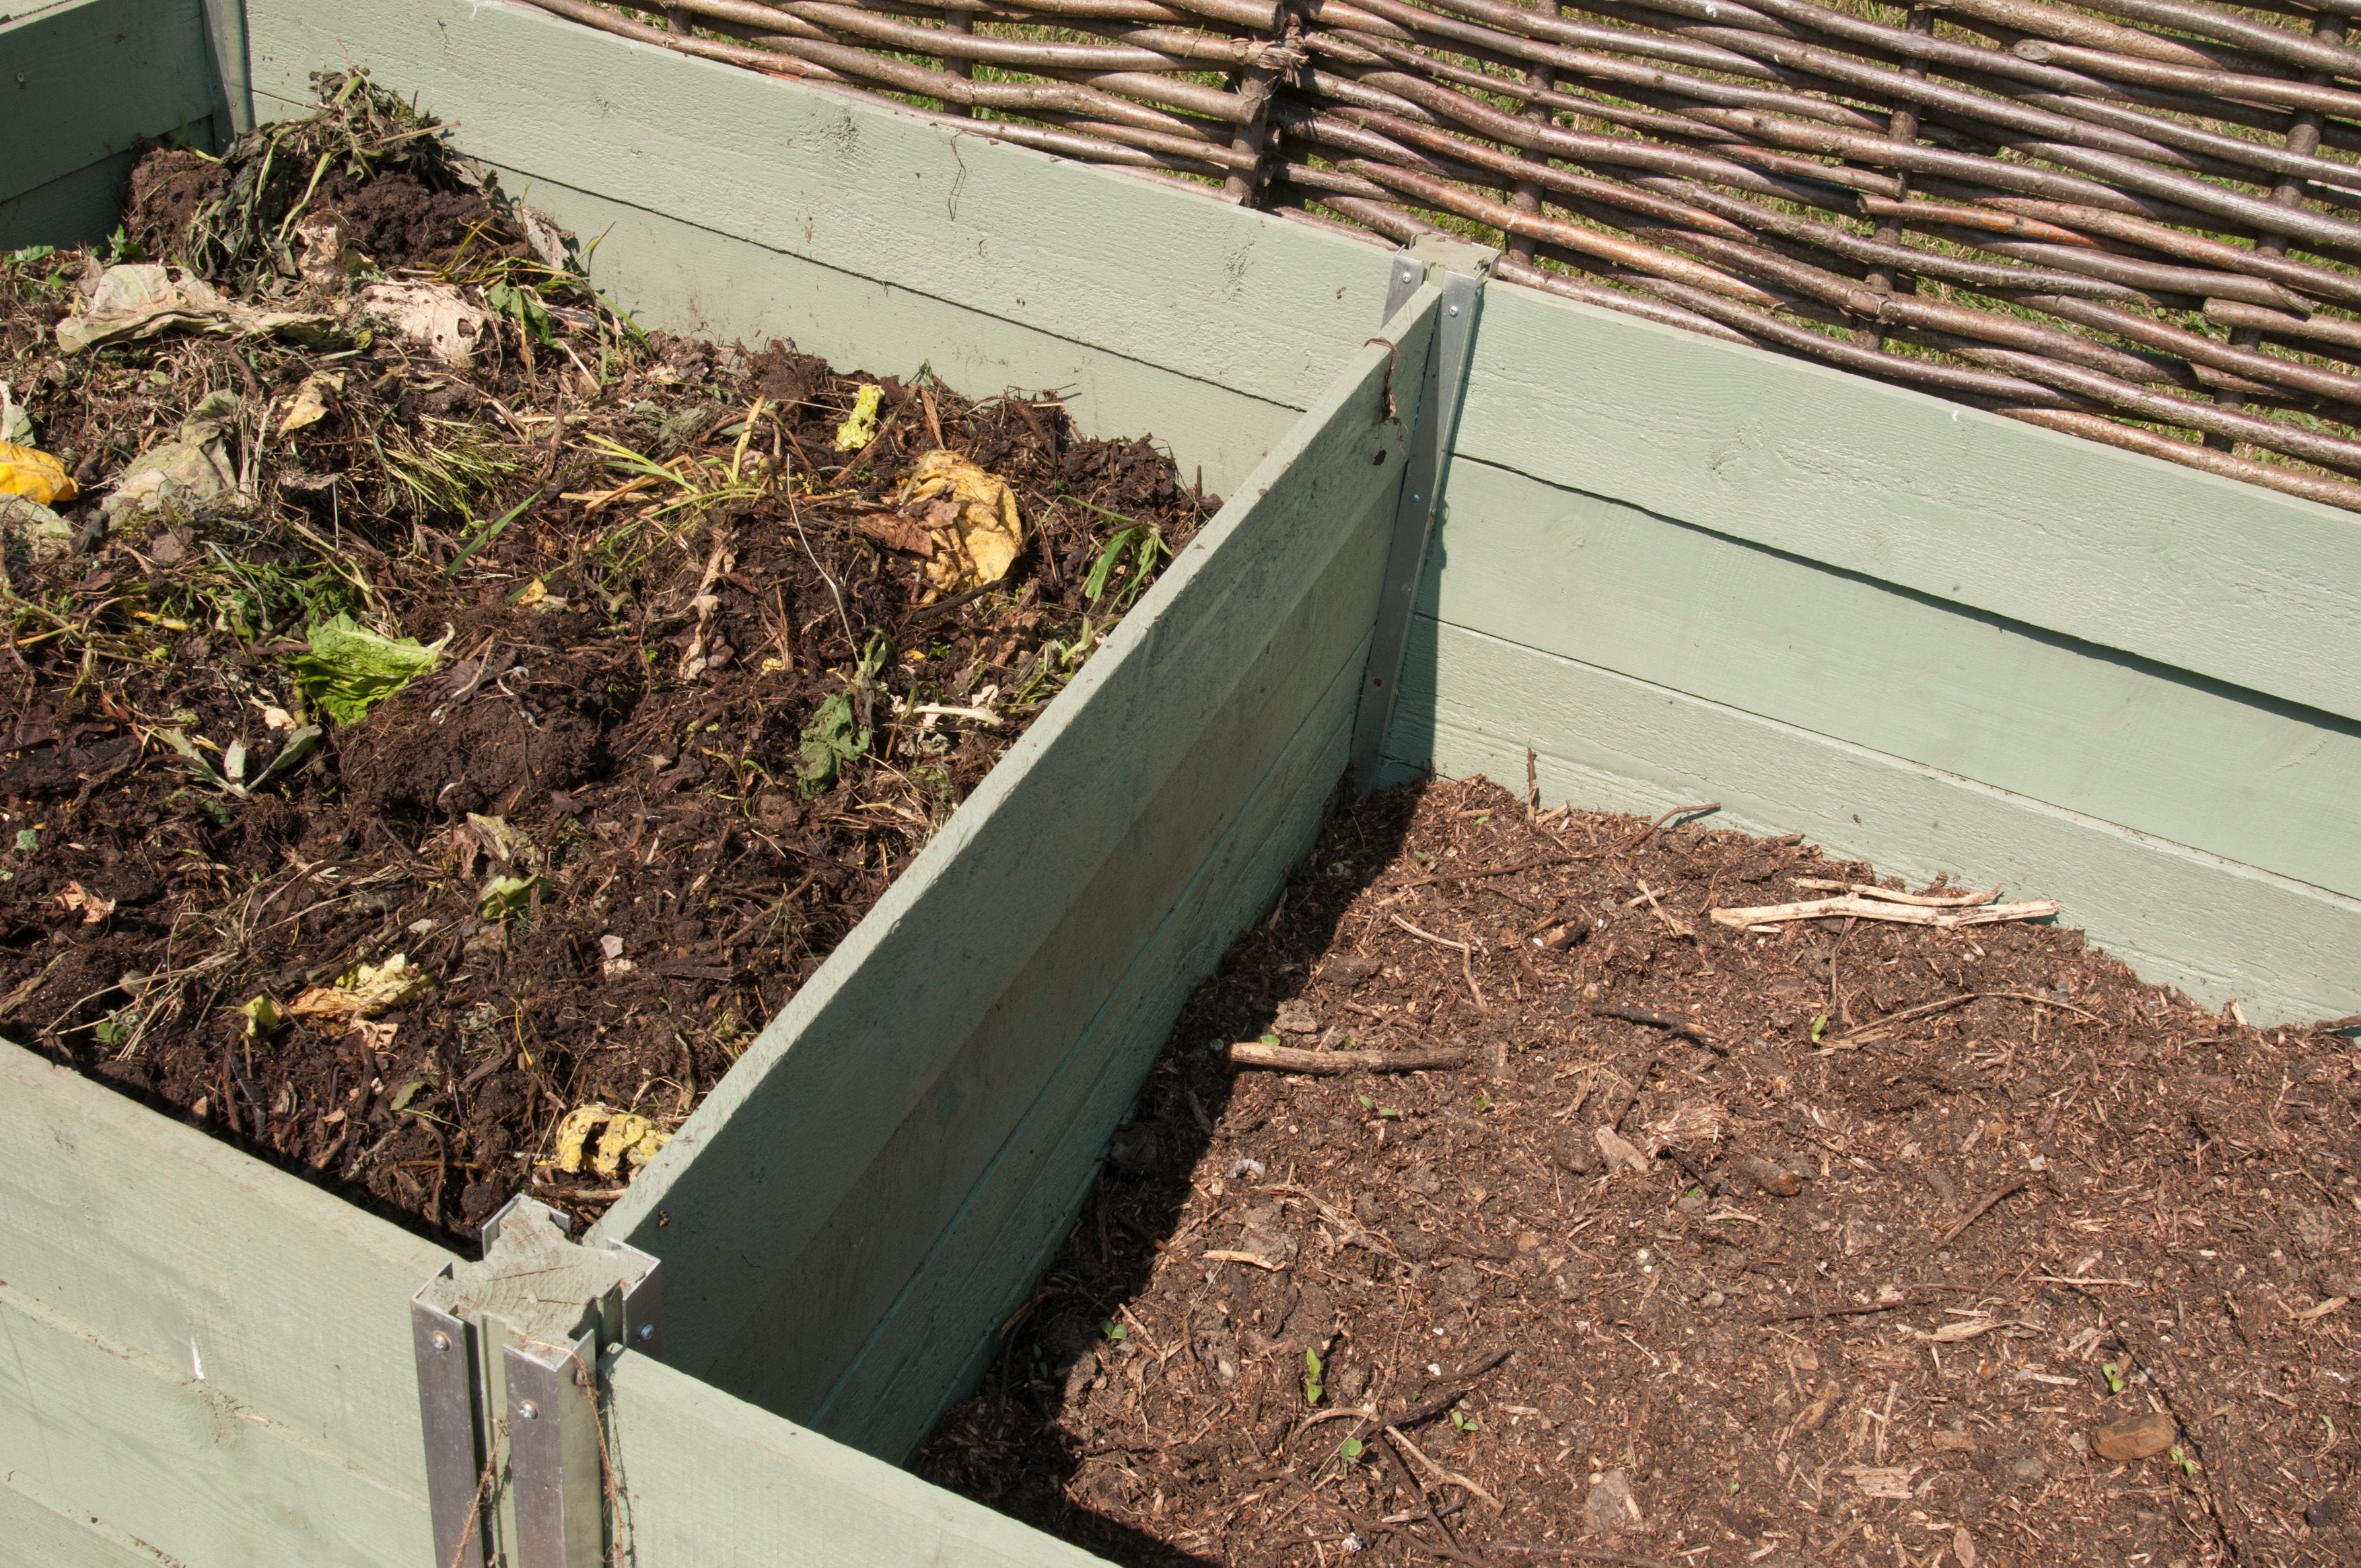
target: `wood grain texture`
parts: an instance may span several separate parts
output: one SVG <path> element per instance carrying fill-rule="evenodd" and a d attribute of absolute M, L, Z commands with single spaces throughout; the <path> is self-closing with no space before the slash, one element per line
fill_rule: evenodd
<path fill-rule="evenodd" d="M 2361 1012 L 2361 903 L 1926 766 L 1621 674 L 1420 617 L 1389 751 L 1395 779 L 1426 771 L 1521 778 L 1525 746 L 1537 747 L 1545 798 L 1651 815 L 1682 802 L 1720 800 L 1720 824 L 1759 833 L 1798 831 L 1838 854 L 1872 859 L 1883 872 L 1925 881 L 1942 872 L 1978 886 L 2005 881 L 2013 896 L 2061 899 L 2061 923 L 2081 928 L 2151 981 L 2173 983 L 2214 1005 L 2235 997 L 2257 1022 L 2300 1021 Z"/>
<path fill-rule="evenodd" d="M 1811 365 L 1497 283 L 1488 290 L 1457 447 L 1458 454 L 2017 621 L 2349 718 L 2361 718 L 2361 518 Z"/>
<path fill-rule="evenodd" d="M 996 1331 L 1023 1303 L 1073 1223 L 1095 1178 L 1109 1130 L 1130 1106 L 1193 982 L 1213 970 L 1231 940 L 1269 906 L 1272 893 L 1315 842 L 1323 808 L 1344 770 L 1367 641 L 1365 638 L 1342 665 L 1290 747 L 1225 832 L 1186 894 L 1016 1128 L 916 1275 L 831 1392 L 821 1420 L 856 1445 L 880 1454 L 906 1454 L 981 1380 L 1002 1344 Z"/>
<path fill-rule="evenodd" d="M 15 249 L 32 245 L 63 246 L 103 242 L 120 223 L 122 198 L 136 157 L 126 151 L 58 178 L 22 194 L 0 199 L 0 249 Z"/>
<path fill-rule="evenodd" d="M 635 1568 L 1084 1568 L 1102 1561 L 834 1441 L 711 1388 L 660 1363 L 626 1354 L 612 1365 L 612 1450 L 628 1499 L 627 1557 Z"/>
<path fill-rule="evenodd" d="M 1431 550 L 1420 609 L 1453 625 L 1589 663 L 2351 895 L 2361 895 L 2361 824 L 2348 807 L 2361 797 L 2361 724 L 2295 707 L 1765 549 L 1463 457 L 1449 477 L 1448 520 Z"/>
<path fill-rule="evenodd" d="M 453 1255 L 293 1177 L 15 1046 L 0 1041 L 0 1123 L 38 1156 L 0 1162 L 0 1281 L 129 1354 L 192 1372 L 201 1363 L 207 1390 L 296 1433 L 384 1486 L 423 1498 L 424 1486 L 407 1300 L 412 1291 Z"/>
<path fill-rule="evenodd" d="M 140 138 L 190 133 L 192 139 L 208 138 L 214 101 L 199 0 L 80 0 L 0 23 L 0 201 L 18 197 L 124 154 Z M 0 235 L 0 244 L 33 243 Z"/>
<path fill-rule="evenodd" d="M 667 1353 L 676 1365 L 799 1417 L 810 1414 L 917 1270 L 1029 1106 L 1167 917 L 1359 640 L 1375 590 L 1376 548 L 1357 563 L 1353 541 L 1378 538 L 1399 484 L 1401 426 L 1382 418 L 1389 351 L 1366 347 L 1223 513 L 1213 521 L 811 981 L 805 985 L 599 1226 L 666 1258 Z M 1425 288 L 1392 326 L 1405 360 L 1422 363 L 1440 295 Z M 870 1418 L 839 1398 L 829 1418 L 855 1428 Z"/>
<path fill-rule="evenodd" d="M 247 0 L 254 90 L 288 103 L 306 99 L 308 72 L 338 65 L 347 49 L 382 82 L 460 126 L 464 148 L 504 167 L 688 223 L 1297 409 L 1307 407 L 1368 333 L 1384 300 L 1387 247 L 1283 216 L 1247 211 L 1173 183 L 1055 159 L 857 93 L 776 79 L 632 43 L 498 0 Z"/>
<path fill-rule="evenodd" d="M 11 1474 L 0 1476 L 0 1541 L 5 1541 L 17 1561 L 48 1568 L 171 1568 L 170 1560 L 86 1510 L 71 1510 L 37 1496 L 28 1477 Z"/>
<path fill-rule="evenodd" d="M 178 1363 L 162 1361 L 104 1337 L 11 1287 L 0 1289 L 0 1468 L 11 1485 L 70 1519 L 91 1518 L 90 1533 L 112 1548 L 132 1540 L 183 1568 L 412 1568 L 432 1559 L 433 1548 L 423 1500 L 388 1487 L 287 1425 L 269 1419 Z M 0 1549 L 13 1563 L 38 1561 L 15 1555 L 14 1542 Z"/>

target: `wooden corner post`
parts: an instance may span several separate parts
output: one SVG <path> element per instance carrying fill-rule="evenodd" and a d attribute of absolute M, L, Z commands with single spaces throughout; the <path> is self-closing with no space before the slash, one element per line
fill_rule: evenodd
<path fill-rule="evenodd" d="M 657 1259 L 618 1240 L 596 1247 L 575 1243 L 566 1214 L 520 1196 L 485 1224 L 482 1261 L 446 1266 L 412 1296 L 412 1324 L 437 1568 L 596 1568 L 606 1561 L 614 1465 L 604 1428 L 598 1370 L 602 1353 L 661 1353 L 661 1299 Z"/>
<path fill-rule="evenodd" d="M 1441 313 L 1422 373 L 1422 392 L 1410 444 L 1351 743 L 1348 780 L 1355 795 L 1373 790 L 1381 771 L 1425 554 L 1433 528 L 1465 388 L 1483 287 L 1499 253 L 1487 247 L 1427 234 L 1399 253 L 1389 274 L 1385 319 L 1389 323 L 1422 282 L 1433 280 L 1442 291 Z"/>

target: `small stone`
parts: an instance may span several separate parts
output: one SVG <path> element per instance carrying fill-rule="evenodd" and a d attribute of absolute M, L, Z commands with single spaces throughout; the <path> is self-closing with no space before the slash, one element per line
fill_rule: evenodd
<path fill-rule="evenodd" d="M 1610 1127 L 1601 1124 L 1594 1130 L 1594 1143 L 1611 1168 L 1627 1169 L 1636 1174 L 1647 1175 L 1652 1168 L 1652 1163 L 1642 1152 Z"/>
<path fill-rule="evenodd" d="M 1309 1003 L 1300 999 L 1293 999 L 1279 1003 L 1273 1025 L 1279 1032 L 1301 1035 L 1317 1034 L 1319 1027 L 1318 1020 Z"/>
<path fill-rule="evenodd" d="M 2027 1481 L 2039 1481 L 2047 1476 L 2047 1464 L 2037 1455 L 2024 1453 L 2011 1461 L 2008 1467 L 2011 1474 L 2018 1479 Z"/>
<path fill-rule="evenodd" d="M 1620 1469 L 1600 1474 L 1589 1493 L 1587 1507 L 1593 1528 L 1600 1532 L 1610 1534 L 1639 1528 L 1642 1521 L 1642 1515 L 1627 1474 Z"/>
<path fill-rule="evenodd" d="M 2177 1437 L 2177 1428 L 2171 1417 L 2160 1411 L 2150 1411 L 2099 1425 L 2092 1433 L 2092 1445 L 2101 1457 L 2120 1463 L 2132 1463 L 2169 1450 Z"/>
<path fill-rule="evenodd" d="M 1717 1310 L 1727 1304 L 1727 1299 L 1723 1292 L 1717 1290 L 1709 1290 L 1699 1299 L 1699 1305 L 1708 1310 Z"/>
<path fill-rule="evenodd" d="M 1321 978 L 1330 983 L 1348 987 L 1356 986 L 1378 974 L 1383 966 L 1378 959 L 1351 955 L 1332 958 L 1321 970 Z"/>

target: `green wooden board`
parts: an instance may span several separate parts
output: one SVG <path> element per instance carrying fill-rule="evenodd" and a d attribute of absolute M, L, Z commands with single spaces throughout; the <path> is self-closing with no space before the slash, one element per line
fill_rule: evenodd
<path fill-rule="evenodd" d="M 1095 1179 L 1108 1128 L 1126 1113 L 1194 980 L 1213 971 L 1230 941 L 1270 905 L 1270 892 L 1313 846 L 1328 792 L 1343 774 L 1367 645 L 1367 638 L 1347 657 L 1285 753 L 1238 814 L 1185 896 L 1015 1130 L 914 1278 L 830 1394 L 822 1420 L 864 1450 L 906 1454 L 982 1378 L 1002 1344 L 995 1330 L 1022 1305 L 1071 1226 Z M 840 1410 L 861 1417 L 858 1426 L 836 1421 Z"/>
<path fill-rule="evenodd" d="M 2350 718 L 2361 717 L 2361 517 L 1814 366 L 1498 283 L 1488 289 L 1457 445 L 1460 455 L 2014 620 Z"/>
<path fill-rule="evenodd" d="M 30 245 L 63 246 L 102 243 L 120 223 L 122 197 L 136 156 L 126 151 L 58 178 L 22 194 L 0 199 L 0 249 L 12 250 Z"/>
<path fill-rule="evenodd" d="M 0 1280 L 130 1354 L 193 1376 L 201 1366 L 206 1388 L 332 1453 L 384 1486 L 424 1496 L 407 1297 L 452 1255 L 222 1142 L 5 1042 L 0 1042 L 0 1122 L 39 1156 L 0 1162 Z"/>
<path fill-rule="evenodd" d="M 12 1286 L 0 1291 L 0 1469 L 11 1486 L 70 1520 L 88 1519 L 87 1532 L 109 1548 L 135 1541 L 184 1568 L 414 1568 L 433 1556 L 423 1500 L 389 1487 L 283 1423 L 272 1420 L 175 1362 L 159 1360 L 104 1338 Z M 378 1416 L 388 1426 L 404 1425 L 402 1406 Z M 11 1542 L 0 1553 L 27 1563 Z"/>
<path fill-rule="evenodd" d="M 1420 609 L 1451 624 L 1651 682 L 2351 895 L 2361 894 L 2361 822 L 2348 807 L 2361 795 L 2361 724 L 2295 708 L 1763 548 L 1462 457 L 1449 476 L 1448 521 L 1433 545 Z"/>
<path fill-rule="evenodd" d="M 198 0 L 79 0 L 0 23 L 0 59 L 6 66 L 0 102 L 0 202 L 16 198 L 116 158 L 143 137 L 181 135 L 209 148 L 214 98 Z M 38 234 L 21 236 L 0 226 L 0 246 L 56 242 Z M 0 225 L 10 222 L 0 207 Z"/>
<path fill-rule="evenodd" d="M 66 1509 L 35 1495 L 28 1477 L 12 1474 L 0 1476 L 0 1541 L 5 1541 L 16 1561 L 49 1568 L 170 1568 L 170 1561 L 134 1537 L 128 1537 L 89 1512 Z"/>
<path fill-rule="evenodd" d="M 2018 895 L 2060 897 L 2062 923 L 2081 928 L 2150 980 L 2176 984 L 2214 1004 L 2237 997 L 2257 1022 L 2301 1020 L 2361 1012 L 2361 903 L 1937 770 L 1619 674 L 1419 617 L 1390 747 L 1395 779 L 1426 770 L 1521 780 L 1526 745 L 1537 748 L 1545 798 L 1649 814 L 1680 804 L 1720 800 L 1724 825 L 1761 833 L 1799 831 L 1838 853 L 1871 858 L 1884 872 L 1924 880 L 1942 871 L 1980 884 L 2004 879 Z"/>
<path fill-rule="evenodd" d="M 308 73 L 353 59 L 461 128 L 464 148 L 503 167 L 1151 364 L 1293 409 L 1306 408 L 1369 332 L 1384 299 L 1387 247 L 1281 215 L 1250 212 L 1171 182 L 1058 159 L 863 94 L 782 81 L 624 40 L 500 0 L 247 0 L 253 89 L 284 102 L 306 99 Z"/>
<path fill-rule="evenodd" d="M 798 1417 L 811 1412 L 942 1233 L 1006 1138 L 1166 917 L 1359 641 L 1374 600 L 1379 539 L 1400 470 L 1401 427 L 1381 420 L 1388 351 L 1366 347 L 1247 487 L 1205 530 L 835 954 L 801 990 L 598 1228 L 666 1256 L 667 1354 L 689 1371 Z M 1423 355 L 1439 294 L 1423 289 L 1392 334 L 1412 364 Z M 829 1420 L 902 1430 L 909 1414 L 853 1409 L 840 1398 Z"/>
<path fill-rule="evenodd" d="M 833 1441 L 719 1392 L 659 1363 L 626 1354 L 612 1367 L 612 1448 L 629 1513 L 623 1561 L 642 1568 L 1086 1568 L 1101 1560 Z"/>

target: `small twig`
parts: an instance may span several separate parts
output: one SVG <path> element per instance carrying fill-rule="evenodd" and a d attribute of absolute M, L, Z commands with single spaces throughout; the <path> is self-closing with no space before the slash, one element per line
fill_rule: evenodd
<path fill-rule="evenodd" d="M 1825 1037 L 1820 1043 L 1823 1047 L 1866 1043 L 1894 1025 L 1949 1011 L 1982 999 L 2003 999 L 2071 1012 L 2089 1021 L 2103 1022 L 2085 1009 L 2042 995 L 2003 991 L 1967 993 L 1909 1008 L 1876 1020 L 1839 1035 Z"/>
<path fill-rule="evenodd" d="M 1397 1428 L 1389 1426 L 1386 1430 L 1388 1437 L 1397 1442 L 1424 1467 L 1443 1482 L 1458 1486 L 1472 1495 L 1482 1497 L 1498 1510 L 1505 1511 L 1499 1499 L 1477 1483 L 1461 1474 L 1448 1469 L 1423 1453 L 1417 1445 Z"/>
<path fill-rule="evenodd" d="M 2027 1185 L 2027 1179 L 2018 1177 L 1984 1198 L 1939 1238 L 1938 1245 L 1948 1245 L 1994 1206 Z"/>
<path fill-rule="evenodd" d="M 1615 852 L 1627 853 L 1639 848 L 1668 823 L 1676 818 L 1712 813 L 1722 809 L 1719 802 L 1713 802 L 1675 807 L 1665 812 L 1649 824 L 1643 830 Z"/>
<path fill-rule="evenodd" d="M 1227 1047 L 1227 1058 L 1235 1066 L 1268 1069 L 1317 1075 L 1339 1075 L 1355 1071 L 1410 1071 L 1444 1069 L 1466 1065 L 1476 1054 L 1470 1047 L 1444 1047 L 1395 1051 L 1364 1050 L 1319 1051 L 1240 1041 Z"/>
<path fill-rule="evenodd" d="M 1594 1015 L 1616 1018 L 1664 1031 L 1677 1036 L 1689 1038 L 1701 1046 L 1723 1055 L 1728 1055 L 1728 1047 L 1712 1039 L 1692 1023 L 1677 1016 L 1619 1004 L 1597 1003 L 1589 1004 L 1588 1011 Z"/>
<path fill-rule="evenodd" d="M 1407 921 L 1398 915 L 1389 915 L 1389 919 L 1398 927 L 1415 937 L 1442 947 L 1458 951 L 1465 955 L 1470 951 L 1470 945 L 1465 942 L 1441 937 L 1426 931 Z"/>
<path fill-rule="evenodd" d="M 1876 1314 L 1887 1311 L 1932 1304 L 1935 1297 L 1920 1295 L 1901 1297 L 1892 1300 L 1863 1305 L 1796 1309 L 1765 1318 L 1762 1321 L 1771 1323 Z"/>
<path fill-rule="evenodd" d="M 1419 886 L 1483 880 L 1550 865 L 1565 863 L 1573 858 L 1561 854 L 1547 854 L 1503 865 L 1474 871 L 1433 875 L 1415 879 L 1392 885 L 1387 892 L 1398 892 Z"/>

